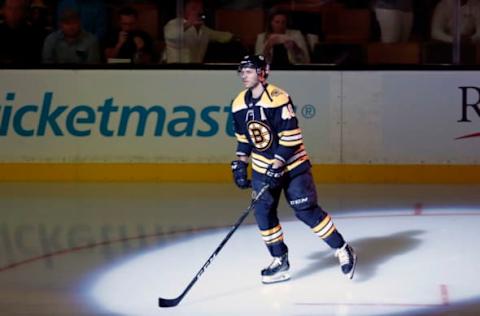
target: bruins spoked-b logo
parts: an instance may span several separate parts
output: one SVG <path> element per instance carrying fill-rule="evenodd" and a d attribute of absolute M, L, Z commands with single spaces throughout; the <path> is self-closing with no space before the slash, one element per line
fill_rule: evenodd
<path fill-rule="evenodd" d="M 259 151 L 263 151 L 268 149 L 272 142 L 272 135 L 269 126 L 261 122 L 257 121 L 250 121 L 247 125 L 248 132 L 251 139 L 254 145 Z"/>

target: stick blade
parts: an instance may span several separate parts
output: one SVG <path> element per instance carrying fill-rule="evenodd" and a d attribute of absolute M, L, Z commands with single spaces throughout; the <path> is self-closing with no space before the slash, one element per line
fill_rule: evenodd
<path fill-rule="evenodd" d="M 162 307 L 173 307 L 177 306 L 180 301 L 180 299 L 169 299 L 159 298 L 159 306 Z"/>

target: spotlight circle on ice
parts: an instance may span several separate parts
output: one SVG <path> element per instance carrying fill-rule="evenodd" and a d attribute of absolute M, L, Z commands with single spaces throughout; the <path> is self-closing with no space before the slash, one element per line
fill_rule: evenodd
<path fill-rule="evenodd" d="M 475 249 L 479 239 L 480 209 L 423 209 L 420 216 L 412 210 L 357 212 L 335 216 L 337 225 L 347 230 L 352 244 L 359 258 L 359 263 L 353 280 L 347 280 L 338 270 L 338 264 L 331 250 L 318 240 L 316 236 L 305 230 L 303 224 L 296 220 L 284 222 L 283 228 L 292 248 L 289 253 L 291 280 L 271 285 L 262 285 L 258 270 L 271 260 L 265 253 L 263 241 L 258 236 L 256 225 L 242 225 L 185 299 L 173 310 L 163 310 L 180 315 L 215 315 L 230 314 L 233 305 L 237 314 L 267 314 L 284 315 L 321 313 L 328 315 L 438 314 L 461 310 L 480 303 L 480 284 L 470 279 L 478 271 Z M 174 297 L 178 295 L 229 229 L 219 228 L 168 241 L 156 250 L 144 253 L 113 267 L 99 277 L 89 292 L 95 302 L 107 312 L 123 315 L 158 315 L 158 296 Z M 462 228 L 462 234 L 452 234 L 451 225 Z"/>

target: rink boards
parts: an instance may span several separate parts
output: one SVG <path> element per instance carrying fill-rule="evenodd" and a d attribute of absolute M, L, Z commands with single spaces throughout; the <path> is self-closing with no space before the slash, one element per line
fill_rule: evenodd
<path fill-rule="evenodd" d="M 0 181 L 47 181 L 51 180 L 102 181 L 201 181 L 219 182 L 231 180 L 227 163 L 234 157 L 235 146 L 229 108 L 230 101 L 242 87 L 234 70 L 0 70 Z M 287 90 L 293 99 L 317 180 L 321 182 L 480 183 L 480 84 L 477 71 L 274 71 L 270 78 L 271 82 Z"/>

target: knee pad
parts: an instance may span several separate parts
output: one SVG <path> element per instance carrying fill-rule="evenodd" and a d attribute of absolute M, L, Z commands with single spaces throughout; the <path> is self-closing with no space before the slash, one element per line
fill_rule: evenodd
<path fill-rule="evenodd" d="M 310 227 L 313 227 L 318 220 L 318 215 L 316 214 L 315 209 L 306 209 L 297 211 L 295 211 L 295 216 Z"/>
<path fill-rule="evenodd" d="M 270 213 L 270 208 L 268 205 L 264 205 L 259 203 L 255 206 L 254 213 L 255 217 L 257 220 L 257 222 L 264 222 L 268 220 Z"/>
<path fill-rule="evenodd" d="M 318 223 L 319 219 L 323 218 L 327 214 L 317 205 L 305 205 L 302 207 L 294 208 L 296 217 L 306 224 L 311 227 L 315 226 Z"/>

